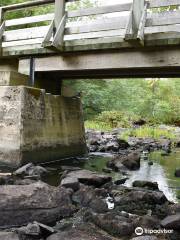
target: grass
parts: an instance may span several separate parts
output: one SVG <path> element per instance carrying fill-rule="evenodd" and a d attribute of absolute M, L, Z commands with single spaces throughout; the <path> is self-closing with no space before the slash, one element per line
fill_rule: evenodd
<path fill-rule="evenodd" d="M 126 140 L 130 137 L 144 138 L 148 138 L 159 139 L 162 137 L 168 138 L 171 139 L 175 139 L 175 135 L 170 131 L 169 130 L 161 129 L 157 127 L 153 127 L 145 126 L 147 127 L 142 127 L 138 128 L 130 129 L 125 132 L 120 136 L 119 137 L 124 139 Z"/>
<path fill-rule="evenodd" d="M 85 121 L 85 128 L 87 129 L 91 129 L 99 131 L 111 131 L 112 129 L 112 127 L 108 124 L 104 122 L 89 121 Z"/>

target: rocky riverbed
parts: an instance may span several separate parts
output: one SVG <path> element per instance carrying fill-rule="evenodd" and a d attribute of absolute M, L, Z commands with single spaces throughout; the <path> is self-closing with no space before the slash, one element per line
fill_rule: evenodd
<path fill-rule="evenodd" d="M 126 173 L 139 170 L 141 163 L 142 151 L 152 151 L 155 149 L 163 149 L 163 154 L 168 154 L 171 150 L 171 142 L 167 139 L 162 139 L 161 141 L 133 139 L 128 142 L 117 139 L 114 135 L 105 137 L 105 133 L 91 133 L 88 136 L 88 146 L 90 151 L 95 151 L 94 146 L 100 151 L 113 153 L 103 169 L 104 173 L 83 169 L 81 164 L 78 166 L 59 166 L 58 170 L 49 167 L 35 166 L 30 163 L 9 174 L 0 173 L 0 240 L 72 240 L 114 240 L 118 239 L 127 240 L 166 240 L 164 239 L 176 240 L 180 239 L 180 204 L 169 201 L 163 192 L 159 188 L 159 184 L 155 182 L 140 180 L 133 181 L 131 188 L 124 185 L 128 178 Z M 59 180 L 57 186 L 53 186 L 45 180 L 55 172 Z M 120 178 L 115 180 L 112 176 L 111 172 L 117 172 L 122 174 Z M 178 169 L 176 173 L 178 176 Z"/>

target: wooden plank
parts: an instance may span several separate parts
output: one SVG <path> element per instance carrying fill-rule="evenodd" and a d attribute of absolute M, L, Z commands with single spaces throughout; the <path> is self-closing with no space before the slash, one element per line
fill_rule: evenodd
<path fill-rule="evenodd" d="M 42 43 L 42 47 L 43 45 L 44 47 L 48 44 L 49 44 L 50 41 L 53 35 L 54 25 L 54 20 L 52 20 L 52 21 L 44 38 Z"/>
<path fill-rule="evenodd" d="M 28 28 L 17 30 L 5 31 L 4 36 L 4 42 L 15 41 L 20 40 L 24 40 L 36 38 L 40 38 L 42 37 L 44 38 L 48 30 L 49 26 L 43 26 L 39 27 Z"/>
<path fill-rule="evenodd" d="M 178 24 L 174 25 L 160 26 L 149 27 L 146 27 L 145 30 L 145 34 L 151 34 L 160 33 L 175 32 L 179 33 L 180 31 L 180 24 Z"/>
<path fill-rule="evenodd" d="M 42 15 L 30 17 L 21 18 L 9 20 L 6 20 L 5 23 L 6 27 L 19 26 L 26 24 L 30 24 L 42 22 L 46 21 L 50 21 L 53 20 L 54 16 L 54 14 L 44 14 L 46 15 Z"/>
<path fill-rule="evenodd" d="M 139 39 L 144 46 L 144 29 L 146 21 L 147 13 L 147 4 L 145 4 L 144 11 L 143 12 L 139 26 L 137 37 L 137 39 Z"/>
<path fill-rule="evenodd" d="M 102 38 L 92 39 L 79 39 L 70 41 L 66 41 L 65 44 L 65 48 L 67 47 L 71 47 L 80 46 L 82 47 L 81 49 L 83 50 L 83 46 L 90 45 L 91 47 L 90 46 L 89 51 L 92 47 L 93 50 L 93 45 L 101 44 L 105 44 L 109 43 L 112 44 L 114 42 L 119 42 L 123 43 L 124 41 L 123 37 L 122 36 L 118 36 L 114 37 L 115 36 L 111 37 Z"/>
<path fill-rule="evenodd" d="M 110 5 L 106 6 L 94 7 L 90 8 L 82 9 L 74 11 L 68 11 L 67 16 L 69 18 L 76 17 L 80 17 L 94 15 L 110 13 L 126 11 L 129 11 L 131 7 L 132 4 L 131 3 L 127 3 L 125 4 Z"/>
<path fill-rule="evenodd" d="M 65 13 L 65 0 L 55 0 L 55 15 L 54 22 L 56 30 L 57 30 L 60 24 Z"/>
<path fill-rule="evenodd" d="M 20 46 L 24 46 L 26 48 L 25 44 L 26 45 L 41 44 L 43 40 L 43 38 L 34 38 L 36 39 L 21 40 L 17 41 L 5 42 L 2 43 L 2 47 L 4 48 L 14 46 L 12 47 Z"/>
<path fill-rule="evenodd" d="M 95 20 L 88 21 L 91 23 L 89 25 L 87 22 L 83 25 L 69 27 L 71 26 L 70 24 L 65 27 L 65 35 L 70 34 L 85 33 L 93 31 L 93 32 L 98 31 L 108 30 L 123 29 L 126 27 L 127 19 L 128 21 L 128 16 L 122 16 L 122 17 L 106 18 Z"/>
<path fill-rule="evenodd" d="M 139 27 L 143 12 L 145 4 L 145 0 L 133 0 L 132 18 L 132 27 L 133 37 L 131 38 L 137 38 L 137 34 L 138 34 Z"/>
<path fill-rule="evenodd" d="M 2 37 L 4 33 L 5 29 L 5 22 L 3 22 L 0 27 L 0 42 L 2 39 Z"/>
<path fill-rule="evenodd" d="M 84 39 L 89 39 L 98 38 L 114 36 L 120 36 L 124 37 L 125 31 L 125 29 L 119 29 L 117 30 L 110 30 L 106 31 L 92 32 L 80 34 L 66 35 L 64 37 L 64 41 L 68 41 Z"/>
<path fill-rule="evenodd" d="M 180 11 L 167 11 L 165 12 L 158 13 L 154 13 L 148 14 L 148 15 L 146 23 L 146 27 L 153 26 L 168 25 L 180 23 Z"/>
<path fill-rule="evenodd" d="M 97 52 L 77 53 L 59 56 L 50 56 L 42 58 L 36 58 L 36 71 L 79 71 L 84 70 L 103 69 L 104 71 L 110 69 L 127 69 L 127 71 L 132 68 L 137 68 L 142 69 L 148 68 L 171 67 L 180 67 L 180 52 L 179 48 L 174 49 L 170 49 L 164 48 L 166 49 L 157 49 L 150 51 L 147 49 L 141 52 L 139 49 L 132 51 L 131 49 L 127 51 Z"/>
<path fill-rule="evenodd" d="M 164 7 L 171 6 L 180 5 L 180 0 L 149 0 L 149 7 L 151 8 Z"/>
<path fill-rule="evenodd" d="M 64 34 L 64 30 L 66 21 L 66 14 L 65 14 L 61 21 L 54 37 L 53 42 L 52 40 L 52 45 L 58 49 L 62 47 L 63 43 Z"/>

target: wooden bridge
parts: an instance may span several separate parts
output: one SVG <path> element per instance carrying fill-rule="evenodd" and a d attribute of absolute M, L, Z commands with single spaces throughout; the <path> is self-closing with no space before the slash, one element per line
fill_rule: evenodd
<path fill-rule="evenodd" d="M 70 6 L 75 0 L 38 0 L 36 1 L 0 7 L 0 50 L 1 48 L 0 58 L 15 58 L 19 60 L 19 71 L 28 74 L 30 65 L 34 67 L 34 72 L 46 72 L 46 76 L 49 72 L 57 73 L 61 72 L 61 77 L 88 77 L 151 76 L 180 76 L 180 0 L 132 0 L 124 3 L 120 0 L 116 4 L 110 5 L 102 4 L 86 8 L 79 2 L 80 8 L 75 10 Z M 22 11 L 36 7 L 38 10 L 39 15 L 7 20 L 6 16 L 13 11 Z M 51 12 L 44 14 L 42 6 L 51 6 Z M 28 59 L 32 58 L 34 63 Z"/>

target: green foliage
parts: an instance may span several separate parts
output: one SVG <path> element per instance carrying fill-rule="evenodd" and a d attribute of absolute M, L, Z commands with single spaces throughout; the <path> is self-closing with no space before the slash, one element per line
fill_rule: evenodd
<path fill-rule="evenodd" d="M 97 122 L 98 115 L 105 111 L 110 111 L 110 113 L 106 113 L 107 116 L 99 117 L 101 120 L 109 118 L 109 122 L 110 126 L 118 126 L 118 121 L 121 122 L 119 126 L 127 126 L 126 122 L 130 122 L 129 118 L 142 119 L 146 120 L 149 124 L 154 125 L 163 123 L 164 124 L 171 124 L 180 123 L 180 79 L 123 79 L 101 80 L 75 80 L 68 81 L 65 83 L 77 91 L 81 92 L 85 116 L 85 120 L 93 120 Z M 123 121 L 119 113 L 123 114 Z"/>
<path fill-rule="evenodd" d="M 175 139 L 175 135 L 170 131 L 169 130 L 161 129 L 157 127 L 152 127 L 147 126 L 143 127 L 130 129 L 125 132 L 120 136 L 119 136 L 122 140 L 122 138 L 126 140 L 130 137 L 147 138 L 160 139 L 158 138 L 165 137 L 171 139 Z"/>
<path fill-rule="evenodd" d="M 89 120 L 85 122 L 85 127 L 89 129 L 101 130 L 105 131 L 109 131 L 115 128 L 128 128 L 132 127 L 133 122 L 137 120 L 138 120 L 138 116 L 131 114 L 118 111 L 104 111 L 93 119 L 94 120 Z"/>

